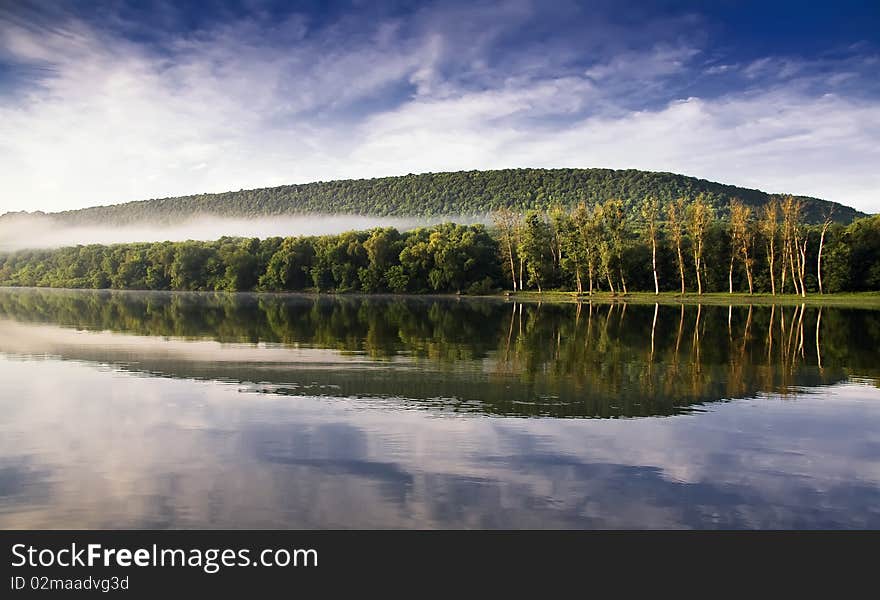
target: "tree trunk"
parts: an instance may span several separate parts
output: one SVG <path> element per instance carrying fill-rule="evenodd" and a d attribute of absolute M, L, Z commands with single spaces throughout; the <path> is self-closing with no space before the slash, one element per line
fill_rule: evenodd
<path fill-rule="evenodd" d="M 525 258 L 521 256 L 520 258 L 519 273 L 519 288 L 521 291 L 524 290 L 523 281 L 523 274 Z"/>
<path fill-rule="evenodd" d="M 516 274 L 515 264 L 514 261 L 512 244 L 512 240 L 508 236 L 508 252 L 509 260 L 511 271 L 512 282 L 512 286 L 514 293 L 517 289 Z"/>
<path fill-rule="evenodd" d="M 652 236 L 652 263 L 653 273 L 655 288 L 655 295 L 659 295 L 659 285 L 657 272 L 656 259 L 656 250 L 657 252 L 656 243 L 656 236 Z"/>
<path fill-rule="evenodd" d="M 622 267 L 620 270 L 621 286 L 622 284 L 623 294 L 627 296 L 627 290 L 626 283 Z"/>
<path fill-rule="evenodd" d="M 750 260 L 749 261 L 748 253 L 745 256 L 745 264 L 747 279 L 748 280 L 749 294 L 752 295 L 753 293 L 753 279 Z"/>
<path fill-rule="evenodd" d="M 611 294 L 613 295 L 615 294 L 615 290 L 613 284 L 612 279 L 610 275 L 610 271 L 606 268 L 605 270 L 608 283 Z"/>
<path fill-rule="evenodd" d="M 683 258 L 680 244 L 678 244 L 677 247 L 678 260 L 680 273 L 681 289 L 681 295 L 685 295 L 685 276 L 684 271 Z"/>
<path fill-rule="evenodd" d="M 788 249 L 789 259 L 790 270 L 791 268 L 792 281 L 793 287 L 794 285 L 796 295 L 800 295 L 800 290 L 798 284 L 797 271 L 795 265 L 795 251 L 790 242 Z"/>
<path fill-rule="evenodd" d="M 826 222 L 823 226 L 821 233 L 817 261 L 817 274 L 819 290 L 820 295 L 824 294 L 822 278 L 822 256 L 825 236 L 830 223 Z"/>
<path fill-rule="evenodd" d="M 786 277 L 785 256 L 781 257 L 782 262 L 781 273 L 781 277 L 780 294 L 784 295 L 785 291 Z"/>
<path fill-rule="evenodd" d="M 730 259 L 729 266 L 729 294 L 733 294 L 733 281 L 732 279 L 734 263 L 734 255 L 732 254 Z"/>
<path fill-rule="evenodd" d="M 803 244 L 803 246 L 798 248 L 799 256 L 799 275 L 801 292 L 801 296 L 805 297 L 806 294 L 805 289 L 805 283 L 806 253 L 807 243 L 808 241 L 805 237 Z"/>
<path fill-rule="evenodd" d="M 593 293 L 594 281 L 594 276 L 593 267 L 592 263 L 589 263 L 588 266 L 589 289 L 589 294 L 591 297 Z"/>
<path fill-rule="evenodd" d="M 774 264 L 775 260 L 774 251 L 771 243 L 770 249 L 768 253 L 768 258 L 770 270 L 771 288 L 772 294 L 776 296 L 775 270 Z"/>

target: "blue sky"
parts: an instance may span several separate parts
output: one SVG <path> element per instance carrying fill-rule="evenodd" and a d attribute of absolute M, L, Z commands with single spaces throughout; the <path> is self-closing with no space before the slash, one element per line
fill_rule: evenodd
<path fill-rule="evenodd" d="M 610 167 L 669 171 L 776 192 L 790 192 L 832 199 L 871 212 L 880 212 L 880 8 L 879 2 L 682 2 L 477 0 L 468 2 L 4 2 L 0 11 L 0 210 L 58 210 L 148 198 L 323 180 L 480 168 L 533 167 Z"/>

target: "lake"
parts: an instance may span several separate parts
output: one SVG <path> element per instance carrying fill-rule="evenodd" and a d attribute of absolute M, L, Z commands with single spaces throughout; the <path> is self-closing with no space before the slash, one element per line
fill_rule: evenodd
<path fill-rule="evenodd" d="M 880 528 L 880 311 L 836 307 L 517 303 L 500 299 L 120 292 L 1 289 L 0 308 L 0 528 Z"/>

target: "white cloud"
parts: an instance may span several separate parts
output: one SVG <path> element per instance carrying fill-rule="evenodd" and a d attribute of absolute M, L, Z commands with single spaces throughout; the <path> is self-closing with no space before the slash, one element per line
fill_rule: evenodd
<path fill-rule="evenodd" d="M 354 157 L 356 164 L 366 164 L 380 172 L 389 161 L 398 167 L 397 172 L 415 172 L 431 168 L 452 169 L 514 167 L 518 166 L 567 167 L 592 166 L 670 171 L 777 192 L 789 192 L 828 198 L 869 211 L 880 211 L 880 173 L 874 166 L 879 164 L 880 106 L 860 103 L 834 96 L 814 98 L 776 89 L 756 94 L 708 100 L 693 98 L 672 102 L 656 110 L 630 112 L 622 116 L 588 117 L 559 127 L 519 128 L 516 121 L 495 122 L 492 116 L 513 114 L 534 102 L 552 101 L 553 94 L 566 94 L 567 84 L 503 92 L 493 91 L 437 102 L 414 102 L 370 121 L 366 127 L 368 133 Z M 589 96 L 589 89 L 582 89 L 581 97 Z M 420 146 L 425 152 L 411 152 Z"/>
<path fill-rule="evenodd" d="M 525 148 L 525 153 L 537 153 L 544 157 L 545 167 L 553 163 L 574 166 L 572 158 L 579 164 L 678 172 L 713 180 L 779 192 L 788 192 L 827 198 L 870 211 L 880 211 L 880 174 L 874 166 L 880 163 L 880 150 L 876 143 L 880 130 L 880 106 L 856 102 L 834 96 L 814 98 L 777 90 L 769 90 L 763 93 L 708 100 L 694 98 L 673 102 L 659 110 L 630 113 L 623 118 L 607 119 L 587 119 L 566 130 L 541 141 L 539 148 Z"/>
<path fill-rule="evenodd" d="M 586 70 L 585 74 L 592 79 L 602 81 L 611 78 L 623 78 L 633 81 L 642 82 L 680 73 L 687 63 L 700 52 L 696 49 L 686 46 L 670 47 L 663 45 L 659 45 L 650 52 L 640 52 L 634 51 L 618 55 L 608 62 L 594 66 Z"/>
<path fill-rule="evenodd" d="M 438 25 L 426 14 L 417 25 L 388 21 L 367 29 L 341 23 L 311 36 L 297 17 L 271 26 L 261 21 L 243 21 L 172 42 L 164 54 L 74 21 L 51 31 L 28 30 L 1 22 L 0 51 L 21 61 L 36 61 L 50 71 L 39 86 L 0 102 L 0 210 L 55 210 L 147 198 L 322 180 L 462 169 L 540 166 L 637 168 L 678 172 L 723 182 L 829 198 L 869 211 L 879 211 L 880 105 L 844 95 L 817 95 L 806 85 L 780 81 L 757 91 L 677 99 L 665 79 L 685 76 L 698 51 L 690 46 L 661 44 L 649 50 L 624 52 L 577 73 L 561 66 L 569 57 L 547 54 L 520 61 L 516 71 L 503 76 L 492 70 L 487 49 L 507 24 L 501 19 L 493 29 L 481 12 L 460 28 L 475 36 L 472 44 L 462 44 L 462 33 L 447 21 Z M 753 77 L 779 64 L 792 73 L 804 71 L 795 63 L 766 59 L 744 67 Z M 529 16 L 526 2 L 510 13 L 517 24 Z M 653 100 L 637 111 L 631 105 L 640 97 Z"/>

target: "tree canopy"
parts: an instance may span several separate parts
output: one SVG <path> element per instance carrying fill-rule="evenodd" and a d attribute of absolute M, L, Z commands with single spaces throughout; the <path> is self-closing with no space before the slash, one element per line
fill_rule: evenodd
<path fill-rule="evenodd" d="M 615 292 L 668 290 L 786 292 L 817 293 L 820 268 L 827 292 L 880 290 L 880 214 L 848 224 L 807 225 L 796 218 L 787 224 L 754 216 L 734 202 L 736 219 L 716 219 L 708 208 L 685 216 L 686 224 L 677 223 L 677 210 L 670 211 L 675 218 L 654 221 L 654 232 L 646 234 L 644 221 L 626 218 L 619 200 L 610 200 L 590 208 L 580 204 L 573 210 L 532 211 L 497 220 L 504 226 L 443 224 L 401 232 L 389 227 L 334 235 L 260 239 L 224 237 L 218 240 L 97 245 L 0 253 L 0 286 L 215 291 L 296 291 L 301 290 L 412 293 L 489 293 L 503 288 L 590 291 L 604 289 Z"/>
<path fill-rule="evenodd" d="M 504 169 L 418 174 L 383 178 L 321 182 L 138 201 L 50 214 L 55 222 L 72 225 L 123 225 L 143 222 L 174 223 L 201 215 L 237 218 L 247 218 L 294 214 L 348 214 L 416 217 L 485 215 L 505 206 L 521 212 L 534 209 L 541 210 L 557 205 L 573 208 L 580 203 L 592 205 L 612 199 L 620 199 L 627 214 L 635 214 L 646 195 L 654 197 L 664 206 L 680 197 L 701 198 L 720 216 L 726 215 L 731 199 L 736 198 L 756 210 L 776 196 L 757 190 L 737 187 L 671 173 L 604 169 Z M 803 202 L 806 223 L 820 223 L 833 205 L 834 220 L 844 224 L 865 215 L 849 207 L 814 198 L 799 197 Z"/>

